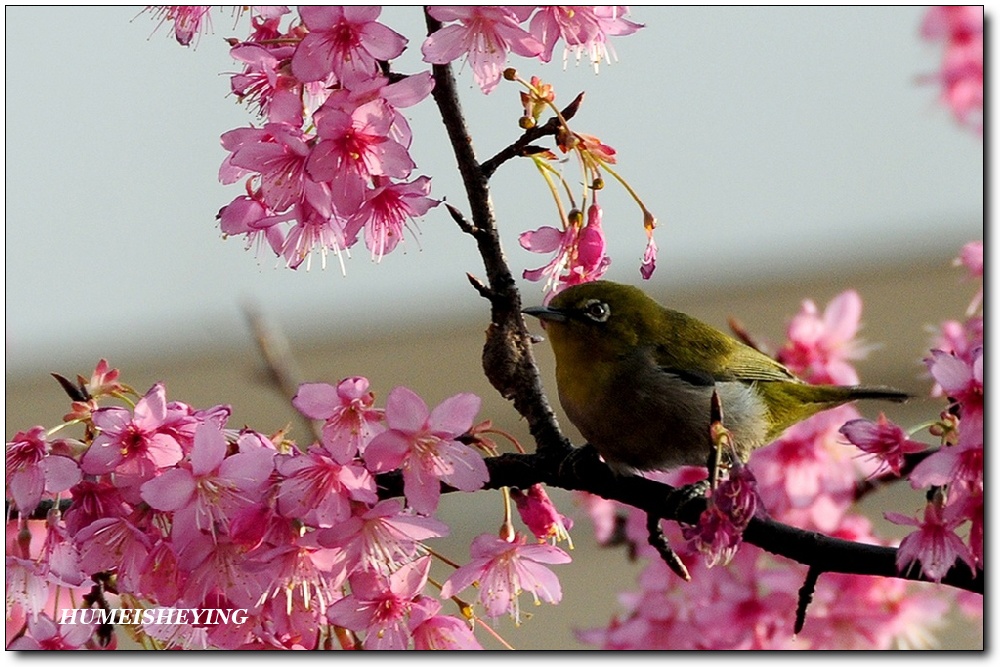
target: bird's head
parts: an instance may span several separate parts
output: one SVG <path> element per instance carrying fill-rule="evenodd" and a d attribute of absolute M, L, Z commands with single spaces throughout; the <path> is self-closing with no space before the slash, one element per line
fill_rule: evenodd
<path fill-rule="evenodd" d="M 592 355 L 596 358 L 617 356 L 636 346 L 655 339 L 657 331 L 662 327 L 665 310 L 638 288 L 608 281 L 596 281 L 570 287 L 555 296 L 547 306 L 528 307 L 521 312 L 541 319 L 558 359 L 566 352 L 584 356 Z"/>

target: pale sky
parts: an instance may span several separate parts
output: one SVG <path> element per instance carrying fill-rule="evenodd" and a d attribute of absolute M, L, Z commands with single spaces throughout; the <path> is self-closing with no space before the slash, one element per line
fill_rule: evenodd
<path fill-rule="evenodd" d="M 214 33 L 202 37 L 197 49 L 182 49 L 137 8 L 7 7 L 6 18 L 6 372 L 91 366 L 97 358 L 248 340 L 239 304 L 253 298 L 292 333 L 368 329 L 486 308 L 465 281 L 465 272 L 484 273 L 472 241 L 460 233 L 441 206 L 419 223 L 421 233 L 375 266 L 362 246 L 355 247 L 344 278 L 335 262 L 324 269 L 288 271 L 269 256 L 258 260 L 239 239 L 221 240 L 214 217 L 241 189 L 219 185 L 220 134 L 254 119 L 228 95 L 228 73 L 236 70 L 222 38 L 246 34 L 246 18 L 237 27 L 228 13 L 213 12 Z M 587 99 L 573 126 L 617 148 L 620 170 L 660 219 L 658 281 L 665 285 L 718 284 L 844 264 L 900 262 L 943 245 L 949 253 L 983 236 L 983 143 L 958 125 L 937 101 L 937 88 L 917 81 L 937 69 L 941 51 L 917 35 L 923 9 L 910 7 L 718 8 L 635 7 L 630 18 L 647 25 L 637 34 L 612 41 L 620 61 L 595 73 L 585 65 L 511 61 L 526 78 L 534 73 L 553 83 L 562 104 L 584 89 Z M 493 197 L 514 274 L 548 261 L 516 246 L 519 232 L 556 221 L 554 206 L 529 162 L 508 162 L 493 180 Z M 479 92 L 466 66 L 458 79 L 481 160 L 518 138 L 518 87 L 504 81 L 488 98 Z M 414 132 L 412 151 L 419 173 L 432 176 L 433 194 L 467 210 L 440 121 L 430 100 L 407 112 Z M 606 277 L 635 284 L 645 240 L 638 210 L 611 182 L 601 195 L 613 264 Z M 397 68 L 418 71 L 423 19 L 416 7 L 394 7 L 383 12 L 383 21 L 411 40 Z M 521 281 L 527 304 L 542 300 L 539 285 Z"/>

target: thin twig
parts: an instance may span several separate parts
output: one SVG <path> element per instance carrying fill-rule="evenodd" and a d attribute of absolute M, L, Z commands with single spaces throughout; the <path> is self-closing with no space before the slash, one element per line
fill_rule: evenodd
<path fill-rule="evenodd" d="M 493 175 L 500 165 L 509 160 L 531 154 L 536 147 L 531 146 L 532 142 L 545 136 L 556 136 L 562 126 L 562 122 L 559 118 L 554 116 L 544 124 L 527 130 L 512 144 L 503 149 L 494 156 L 482 163 L 481 168 L 484 175 L 488 178 Z M 575 99 L 560 112 L 564 120 L 570 120 L 577 112 L 583 100 L 584 93 L 580 92 Z"/>
<path fill-rule="evenodd" d="M 267 319 L 256 304 L 247 302 L 243 306 L 244 316 L 252 331 L 259 350 L 267 368 L 269 380 L 282 395 L 290 401 L 295 395 L 302 380 L 302 376 L 286 336 L 281 328 Z M 307 432 L 311 433 L 317 440 L 321 439 L 322 433 L 319 423 L 297 413 L 307 428 Z"/>

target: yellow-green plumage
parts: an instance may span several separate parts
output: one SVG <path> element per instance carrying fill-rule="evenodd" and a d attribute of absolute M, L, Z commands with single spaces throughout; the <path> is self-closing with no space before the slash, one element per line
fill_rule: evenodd
<path fill-rule="evenodd" d="M 568 288 L 553 299 L 548 307 L 528 308 L 524 312 L 542 319 L 556 358 L 559 396 L 567 415 L 610 465 L 619 469 L 647 470 L 704 464 L 708 457 L 710 401 L 713 390 L 719 393 L 726 421 L 741 459 L 746 460 L 753 450 L 771 441 L 788 427 L 816 413 L 863 397 L 900 401 L 908 398 L 904 393 L 885 387 L 854 387 L 806 384 L 776 361 L 715 328 L 685 314 L 662 307 L 637 288 L 604 280 Z"/>

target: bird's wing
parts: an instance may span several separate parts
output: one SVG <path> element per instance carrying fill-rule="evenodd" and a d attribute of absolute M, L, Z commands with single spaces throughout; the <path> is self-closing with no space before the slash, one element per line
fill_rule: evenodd
<path fill-rule="evenodd" d="M 719 381 L 766 382 L 773 381 L 800 382 L 800 380 L 781 364 L 768 356 L 752 348 L 733 341 L 735 346 L 728 350 L 713 350 L 710 354 L 698 349 L 688 348 L 685 363 L 681 364 L 675 357 L 673 350 L 663 346 L 657 346 L 653 354 L 657 365 L 664 372 L 678 376 L 693 385 L 702 386 L 709 386 Z"/>

